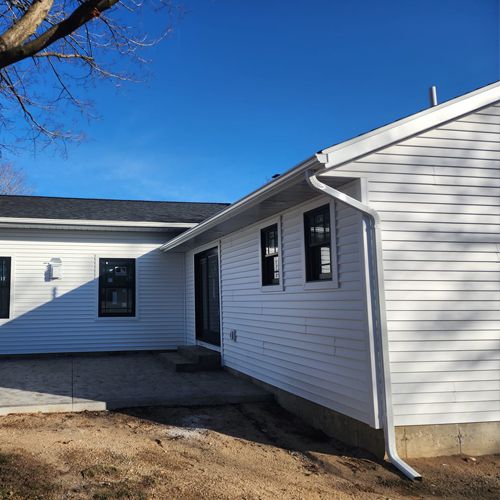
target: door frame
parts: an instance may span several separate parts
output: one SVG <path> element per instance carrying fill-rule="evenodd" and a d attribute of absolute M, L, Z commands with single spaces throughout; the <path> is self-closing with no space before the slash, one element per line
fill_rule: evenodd
<path fill-rule="evenodd" d="M 195 344 L 221 353 L 221 361 L 223 361 L 223 343 L 222 310 L 222 295 L 221 262 L 221 242 L 219 241 L 204 245 L 196 249 L 193 253 L 193 266 L 194 274 L 193 278 L 194 282 L 194 320 L 195 327 L 194 336 Z M 202 340 L 197 337 L 198 331 L 198 320 L 197 275 L 197 264 L 196 259 L 198 255 L 209 251 L 211 250 L 217 250 L 218 275 L 219 307 L 219 345 L 212 344 Z"/>

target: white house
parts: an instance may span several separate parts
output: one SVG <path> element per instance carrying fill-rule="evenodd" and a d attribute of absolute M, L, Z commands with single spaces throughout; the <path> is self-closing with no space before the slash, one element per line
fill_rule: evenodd
<path fill-rule="evenodd" d="M 0 253 L 1 287 L 0 354 L 165 349 L 187 344 L 199 344 L 221 352 L 223 366 L 266 385 L 283 405 L 340 439 L 378 451 L 382 446 L 395 464 L 410 477 L 417 473 L 398 458 L 451 453 L 499 453 L 500 449 L 500 85 L 496 83 L 322 151 L 232 205 L 156 203 L 154 211 L 144 202 L 45 199 L 0 197 Z"/>

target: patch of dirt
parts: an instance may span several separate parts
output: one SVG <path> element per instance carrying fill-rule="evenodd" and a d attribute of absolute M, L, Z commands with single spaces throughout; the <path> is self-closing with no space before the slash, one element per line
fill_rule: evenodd
<path fill-rule="evenodd" d="M 249 499 L 380 499 L 465 498 L 500 499 L 500 456 L 471 458 L 460 456 L 413 460 L 409 461 L 425 478 L 420 482 L 411 482 L 403 478 L 388 464 L 378 461 L 362 450 L 349 448 L 312 429 L 274 404 L 252 404 L 217 407 L 135 409 L 119 413 L 89 412 L 76 414 L 14 415 L 0 418 L 0 499 L 183 499 Z"/>
<path fill-rule="evenodd" d="M 51 479 L 57 472 L 57 470 L 41 461 L 33 458 L 22 450 L 13 450 L 6 453 L 0 451 L 0 499 L 33 499 L 48 498 L 56 495 L 60 492 L 59 485 L 53 483 Z"/>

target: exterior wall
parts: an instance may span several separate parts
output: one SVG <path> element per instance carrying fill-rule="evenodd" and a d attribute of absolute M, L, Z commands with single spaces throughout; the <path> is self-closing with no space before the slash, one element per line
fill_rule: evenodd
<path fill-rule="evenodd" d="M 223 361 L 226 366 L 286 391 L 374 426 L 377 422 L 373 393 L 366 309 L 366 296 L 362 255 L 363 235 L 360 215 L 344 205 L 337 204 L 335 214 L 339 287 L 305 284 L 303 256 L 303 212 L 330 201 L 327 197 L 319 197 L 312 201 L 224 237 L 220 242 L 223 350 Z M 260 270 L 260 229 L 277 221 L 281 216 L 282 262 L 283 289 L 268 291 L 261 287 Z M 189 343 L 195 342 L 194 312 L 193 254 L 203 249 L 217 246 L 217 242 L 186 254 L 187 276 L 186 297 Z M 237 330 L 237 341 L 230 340 L 231 329 Z M 348 194 L 356 195 L 353 185 Z"/>
<path fill-rule="evenodd" d="M 184 260 L 180 255 L 163 253 L 158 249 L 170 235 L 163 233 L 5 229 L 0 229 L 0 255 L 13 257 L 12 273 L 11 314 L 9 319 L 0 319 L 0 354 L 75 352 L 157 349 L 173 348 L 184 341 Z M 121 257 L 136 258 L 137 318 L 98 318 L 98 288 L 98 257 Z M 47 263 L 54 257 L 62 258 L 62 280 L 50 280 L 46 278 Z"/>
<path fill-rule="evenodd" d="M 367 179 L 369 204 L 381 213 L 383 249 L 395 421 L 397 426 L 495 421 L 500 418 L 500 104 L 492 106 L 337 168 L 334 171 Z"/>

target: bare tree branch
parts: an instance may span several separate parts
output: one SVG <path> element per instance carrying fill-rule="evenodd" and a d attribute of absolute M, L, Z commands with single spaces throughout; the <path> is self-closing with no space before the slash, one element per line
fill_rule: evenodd
<path fill-rule="evenodd" d="M 32 56 L 51 45 L 55 42 L 68 36 L 90 20 L 101 15 L 101 13 L 109 9 L 120 0 L 87 0 L 74 10 L 67 18 L 53 26 L 37 37 L 25 44 L 18 45 L 7 49 L 0 52 L 0 68 L 4 68 L 10 65 Z"/>
<path fill-rule="evenodd" d="M 33 0 L 31 4 L 22 17 L 13 24 L 4 34 L 0 36 L 0 46 L 3 51 L 22 43 L 28 38 L 35 33 L 37 29 L 46 17 L 51 9 L 54 0 Z"/>
<path fill-rule="evenodd" d="M 68 118 L 76 116 L 68 113 L 68 104 L 85 115 L 89 115 L 89 101 L 78 96 L 83 92 L 87 95 L 89 86 L 101 80 L 109 80 L 117 82 L 145 80 L 143 75 L 147 62 L 143 55 L 143 51 L 157 44 L 171 33 L 173 24 L 182 16 L 183 10 L 176 0 L 4 0 L 0 5 L 0 138 L 0 152 L 27 138 L 35 144 L 40 141 L 50 144 L 62 143 L 82 136 L 72 131 Z M 147 7 L 155 13 L 163 8 L 164 25 L 159 34 L 144 34 L 138 27 L 138 17 Z M 20 134 L 19 109 L 25 120 L 25 127 Z M 125 60 L 129 72 L 123 72 L 117 65 Z M 141 72 L 141 78 L 137 78 L 135 69 Z M 12 134 L 12 140 L 7 139 L 7 132 Z"/>

